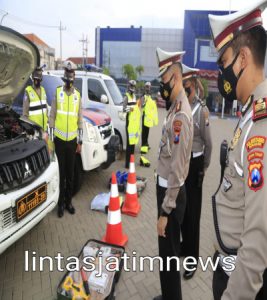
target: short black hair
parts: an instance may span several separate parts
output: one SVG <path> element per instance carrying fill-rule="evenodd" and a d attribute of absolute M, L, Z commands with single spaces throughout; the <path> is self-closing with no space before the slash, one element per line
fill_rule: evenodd
<path fill-rule="evenodd" d="M 243 33 L 239 34 L 231 43 L 230 46 L 233 50 L 235 55 L 240 51 L 240 48 L 245 46 L 249 48 L 251 50 L 255 64 L 260 67 L 264 66 L 267 42 L 267 38 L 265 30 L 262 26 L 256 26 Z"/>

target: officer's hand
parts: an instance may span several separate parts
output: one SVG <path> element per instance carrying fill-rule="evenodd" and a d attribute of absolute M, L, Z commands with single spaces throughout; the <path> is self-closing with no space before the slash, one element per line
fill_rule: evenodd
<path fill-rule="evenodd" d="M 80 154 L 81 152 L 81 144 L 77 144 L 76 153 Z"/>
<path fill-rule="evenodd" d="M 167 217 L 161 216 L 160 216 L 158 220 L 157 227 L 158 235 L 163 237 L 167 237 L 166 236 L 165 230 L 167 225 L 168 219 Z"/>
<path fill-rule="evenodd" d="M 132 106 L 130 109 L 131 113 L 134 109 Z"/>

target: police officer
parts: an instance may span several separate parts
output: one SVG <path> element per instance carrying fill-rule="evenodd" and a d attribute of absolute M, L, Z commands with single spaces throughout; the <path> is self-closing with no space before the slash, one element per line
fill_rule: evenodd
<path fill-rule="evenodd" d="M 168 271 L 167 257 L 178 257 L 180 253 L 180 227 L 182 222 L 186 204 L 186 196 L 184 183 L 188 173 L 193 137 L 193 123 L 191 109 L 183 88 L 182 77 L 182 67 L 180 62 L 182 55 L 186 52 L 166 52 L 157 47 L 157 55 L 161 80 L 160 87 L 161 96 L 166 101 L 170 101 L 171 105 L 167 113 L 163 126 L 159 150 L 159 154 L 157 172 L 157 195 L 158 217 L 157 229 L 158 233 L 159 255 L 163 261 L 163 270 L 160 271 L 160 278 L 162 294 L 154 299 L 159 300 L 175 300 L 182 299 L 180 274 L 177 263 L 173 258 L 170 262 L 170 268 Z"/>
<path fill-rule="evenodd" d="M 194 126 L 194 134 L 192 150 L 188 176 L 185 182 L 187 201 L 185 214 L 181 229 L 183 238 L 181 255 L 186 257 L 190 256 L 196 258 L 192 263 L 191 270 L 185 270 L 183 277 L 186 279 L 192 278 L 195 272 L 199 255 L 199 244 L 200 222 L 202 199 L 202 185 L 205 173 L 210 163 L 212 146 L 211 139 L 209 121 L 209 111 L 207 107 L 197 94 L 198 86 L 202 92 L 203 88 L 198 78 L 199 69 L 190 68 L 183 64 L 183 76 L 184 88 L 188 98 L 192 111 Z"/>
<path fill-rule="evenodd" d="M 37 67 L 32 74 L 32 82 L 33 82 L 32 86 L 26 86 L 23 104 L 23 116 L 36 123 L 46 131 L 47 129 L 47 123 L 48 119 L 47 114 L 47 98 L 45 89 L 41 86 L 42 78 L 42 73 L 43 71 L 41 67 Z"/>
<path fill-rule="evenodd" d="M 61 217 L 64 215 L 64 207 L 71 214 L 75 214 L 75 209 L 72 204 L 73 182 L 74 171 L 76 152 L 81 153 L 82 137 L 82 107 L 80 93 L 73 85 L 75 74 L 75 65 L 70 61 L 66 61 L 64 64 L 65 70 L 63 79 L 65 83 L 64 86 L 57 87 L 54 101 L 52 103 L 50 115 L 50 136 L 54 136 L 55 150 L 59 162 L 60 180 L 60 192 L 58 204 L 58 216 Z"/>
<path fill-rule="evenodd" d="M 266 215 L 267 209 L 267 187 L 266 183 L 267 153 L 266 133 L 267 123 L 267 81 L 264 75 L 264 62 L 266 50 L 266 33 L 263 27 L 261 14 L 267 5 L 267 0 L 262 0 L 248 9 L 225 16 L 208 15 L 213 35 L 215 46 L 219 54 L 218 59 L 219 70 L 218 81 L 218 87 L 220 92 L 225 99 L 231 102 L 236 99 L 240 101 L 243 106 L 242 115 L 236 128 L 229 146 L 229 153 L 223 158 L 226 147 L 224 142 L 221 153 L 222 179 L 218 191 L 213 197 L 214 224 L 217 237 L 215 259 L 219 259 L 219 265 L 214 273 L 213 280 L 213 287 L 214 299 L 237 300 L 267 299 L 267 219 Z"/>
<path fill-rule="evenodd" d="M 125 168 L 127 169 L 129 168 L 130 158 L 131 154 L 134 154 L 135 148 L 135 144 L 137 144 L 138 143 L 140 127 L 140 112 L 137 101 L 135 93 L 136 85 L 136 81 L 134 80 L 130 80 L 128 84 L 128 90 L 125 95 L 123 101 L 123 111 L 127 113 L 126 118 L 126 136 L 127 140 L 126 151 Z"/>

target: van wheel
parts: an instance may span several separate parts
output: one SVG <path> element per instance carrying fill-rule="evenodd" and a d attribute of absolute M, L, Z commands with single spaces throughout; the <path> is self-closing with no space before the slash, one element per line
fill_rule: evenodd
<path fill-rule="evenodd" d="M 119 132 L 117 131 L 115 131 L 115 136 L 116 134 L 119 138 L 119 143 L 118 152 L 117 150 L 115 158 L 116 160 L 120 160 L 122 159 L 123 149 L 123 143 L 122 138 Z"/>
<path fill-rule="evenodd" d="M 73 196 L 78 193 L 81 187 L 83 180 L 83 169 L 82 164 L 81 157 L 78 153 L 76 156 L 74 172 L 73 187 Z"/>

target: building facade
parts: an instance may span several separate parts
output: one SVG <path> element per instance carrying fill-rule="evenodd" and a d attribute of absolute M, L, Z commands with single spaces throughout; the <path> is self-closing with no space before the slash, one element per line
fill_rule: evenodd
<path fill-rule="evenodd" d="M 122 70 L 122 66 L 125 64 L 130 64 L 135 67 L 141 65 L 144 67 L 144 71 L 139 79 L 152 80 L 158 77 L 158 71 L 155 48 L 160 47 L 167 51 L 175 51 L 183 49 L 183 29 L 144 28 L 140 27 L 137 28 L 133 27 L 127 28 L 104 28 L 96 27 L 95 43 L 96 47 L 95 51 L 96 55 L 96 65 L 100 67 L 107 67 L 110 71 L 111 75 L 117 78 L 123 77 Z"/>
<path fill-rule="evenodd" d="M 24 34 L 24 36 L 36 45 L 39 50 L 40 54 L 40 65 L 46 65 L 46 68 L 50 70 L 56 69 L 55 68 L 55 49 L 49 46 L 42 40 L 37 36 L 35 34 L 31 33 L 32 34 Z"/>

